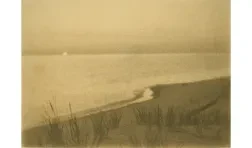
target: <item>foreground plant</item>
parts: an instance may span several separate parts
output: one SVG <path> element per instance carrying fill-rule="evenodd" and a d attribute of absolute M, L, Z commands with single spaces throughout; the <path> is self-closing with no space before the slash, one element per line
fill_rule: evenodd
<path fill-rule="evenodd" d="M 48 135 L 46 139 L 46 143 L 44 144 L 50 144 L 54 146 L 61 145 L 64 143 L 63 138 L 63 126 L 60 125 L 60 119 L 58 115 L 56 104 L 56 101 L 54 97 L 54 103 L 51 101 L 48 102 L 48 108 L 45 108 L 44 115 L 44 122 L 46 123 L 48 130 Z"/>
<path fill-rule="evenodd" d="M 67 124 L 64 126 L 68 127 L 68 131 L 69 131 L 68 135 L 70 136 L 70 139 L 68 139 L 68 145 L 78 145 L 87 146 L 89 139 L 90 134 L 87 132 L 81 130 L 81 126 L 86 126 L 86 122 L 85 121 L 83 125 L 81 125 L 78 121 L 75 115 L 73 114 L 71 105 L 69 102 L 69 108 L 70 114 Z M 81 134 L 84 134 L 82 137 Z"/>
<path fill-rule="evenodd" d="M 106 117 L 105 113 L 102 112 L 102 113 L 97 114 L 90 117 L 92 124 L 93 128 L 93 132 L 94 136 L 93 134 L 92 146 L 96 146 L 95 147 L 99 146 L 104 139 L 107 138 L 109 131 L 109 126 L 107 120 L 106 122 Z"/>
<path fill-rule="evenodd" d="M 120 122 L 122 118 L 122 112 L 118 112 L 115 111 L 111 112 L 108 114 L 108 122 L 107 120 L 110 129 L 114 129 L 119 127 Z"/>
<path fill-rule="evenodd" d="M 164 142 L 168 139 L 166 139 L 166 135 L 162 133 L 162 130 L 156 129 L 151 126 L 147 126 L 145 132 L 144 136 L 140 139 L 135 135 L 130 135 L 128 139 L 132 146 L 137 147 L 145 147 L 149 148 L 162 147 L 164 146 Z"/>
<path fill-rule="evenodd" d="M 133 112 L 136 119 L 137 124 L 142 125 L 146 125 L 150 126 L 155 125 L 161 128 L 163 124 L 163 113 L 161 109 L 158 104 L 158 106 L 157 107 L 151 110 L 147 110 L 146 108 L 137 108 L 133 109 Z"/>

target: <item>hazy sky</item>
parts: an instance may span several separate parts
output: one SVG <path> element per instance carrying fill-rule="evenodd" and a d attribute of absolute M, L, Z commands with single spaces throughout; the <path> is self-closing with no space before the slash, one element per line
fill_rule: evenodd
<path fill-rule="evenodd" d="M 23 53 L 60 53 L 64 51 L 82 53 L 115 53 L 134 53 L 138 52 L 142 53 L 163 52 L 229 52 L 230 20 L 230 4 L 229 0 L 22 0 L 22 31 Z"/>

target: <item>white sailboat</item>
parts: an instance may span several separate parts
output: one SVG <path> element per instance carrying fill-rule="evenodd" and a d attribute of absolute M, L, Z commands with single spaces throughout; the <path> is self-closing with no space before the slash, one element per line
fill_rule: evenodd
<path fill-rule="evenodd" d="M 63 52 L 62 54 L 63 56 L 67 56 L 69 54 L 67 52 Z"/>

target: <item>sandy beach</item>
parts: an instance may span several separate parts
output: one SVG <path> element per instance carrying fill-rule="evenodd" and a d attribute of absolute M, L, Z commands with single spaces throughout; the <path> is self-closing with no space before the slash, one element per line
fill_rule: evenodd
<path fill-rule="evenodd" d="M 218 111 L 221 120 L 217 124 L 211 125 L 203 132 L 207 136 L 199 137 L 195 136 L 196 131 L 190 130 L 191 125 L 184 125 L 180 130 L 187 130 L 183 132 L 175 132 L 177 128 L 169 128 L 168 141 L 165 145 L 175 145 L 176 141 L 180 141 L 187 146 L 192 145 L 201 145 L 225 146 L 229 146 L 230 131 L 229 126 L 230 128 L 230 77 L 222 77 L 214 79 L 193 82 L 172 84 L 161 84 L 150 87 L 153 92 L 153 98 L 142 102 L 135 102 L 133 103 L 125 102 L 112 109 L 104 109 L 103 112 L 94 112 L 90 115 L 86 116 L 82 113 L 83 117 L 81 117 L 79 112 L 78 124 L 87 121 L 86 125 L 81 127 L 81 133 L 89 132 L 92 133 L 92 125 L 89 119 L 105 114 L 114 113 L 119 113 L 122 115 L 120 123 L 117 128 L 109 130 L 108 137 L 103 140 L 102 144 L 106 146 L 125 145 L 130 145 L 129 137 L 135 134 L 139 137 L 144 136 L 145 126 L 141 124 L 138 124 L 135 112 L 132 110 L 143 108 L 147 110 L 151 110 L 157 108 L 157 107 L 165 113 L 169 107 L 174 107 L 178 109 L 194 111 L 198 114 L 202 112 L 209 113 Z M 42 137 L 46 138 L 48 125 L 46 125 L 27 129 L 22 132 L 23 142 L 23 146 L 30 146 L 38 144 L 38 140 Z M 220 138 L 214 139 L 216 135 L 217 129 L 221 129 Z M 62 120 L 60 124 L 67 124 L 70 120 Z M 187 132 L 191 131 L 191 135 Z M 177 136 L 177 140 L 173 138 Z M 199 109 L 203 107 L 200 111 Z M 189 113 L 188 111 L 184 113 Z"/>
<path fill-rule="evenodd" d="M 24 56 L 22 59 L 22 128 L 27 129 L 38 125 L 43 124 L 43 118 L 41 117 L 44 113 L 45 107 L 48 106 L 48 102 L 53 100 L 57 107 L 58 112 L 60 116 L 65 116 L 69 114 L 68 104 L 71 103 L 73 108 L 73 112 L 80 113 L 80 117 L 85 112 L 99 108 L 104 108 L 106 105 L 124 101 L 132 102 L 135 98 L 135 92 L 142 92 L 147 88 L 159 84 L 171 84 L 192 82 L 209 79 L 217 78 L 221 76 L 230 76 L 229 65 L 229 54 L 151 54 L 131 55 L 121 55 L 85 55 L 63 56 Z"/>

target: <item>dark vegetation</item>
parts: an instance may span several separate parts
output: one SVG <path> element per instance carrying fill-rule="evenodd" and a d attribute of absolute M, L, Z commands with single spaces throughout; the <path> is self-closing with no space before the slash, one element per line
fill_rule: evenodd
<path fill-rule="evenodd" d="M 201 141 L 201 143 L 225 145 L 229 145 L 230 127 L 230 115 L 228 111 L 227 112 L 222 110 L 223 108 L 229 108 L 229 96 L 228 91 L 230 86 L 225 84 L 223 88 L 222 86 L 221 92 L 211 99 L 207 99 L 204 103 L 191 103 L 184 106 L 170 105 L 164 104 L 161 99 L 154 100 L 150 103 L 146 102 L 114 110 L 98 113 L 81 118 L 77 118 L 73 112 L 71 104 L 69 102 L 69 116 L 67 121 L 61 121 L 59 116 L 58 116 L 56 104 L 52 101 L 48 102 L 48 106 L 45 110 L 43 117 L 45 122 L 45 126 L 36 128 L 35 129 L 23 132 L 23 145 L 30 146 L 70 146 L 97 147 L 103 145 L 114 145 L 117 147 L 122 144 L 131 146 L 132 147 L 162 147 L 171 144 L 176 145 L 176 147 L 180 147 L 186 144 L 186 140 L 191 139 L 195 141 Z M 174 141 L 174 135 L 188 137 L 180 141 Z M 123 135 L 121 139 L 120 138 L 120 134 L 115 134 L 115 132 L 122 133 Z M 189 84 L 181 86 L 182 87 L 188 87 Z M 118 141 L 113 140 L 117 138 L 121 140 Z M 162 103 L 154 103 L 158 101 Z"/>

